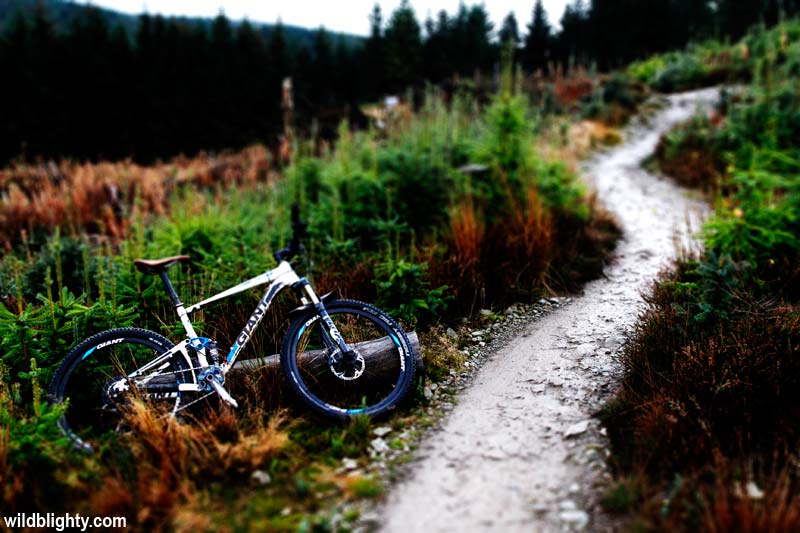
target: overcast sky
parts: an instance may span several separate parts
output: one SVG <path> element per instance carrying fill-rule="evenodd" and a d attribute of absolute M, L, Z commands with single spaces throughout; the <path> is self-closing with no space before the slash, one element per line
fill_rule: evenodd
<path fill-rule="evenodd" d="M 227 0 L 91 0 L 90 4 L 106 7 L 128 13 L 136 14 L 146 11 L 153 14 L 213 17 L 223 10 L 227 17 L 238 20 L 246 17 L 252 21 L 273 23 L 279 18 L 286 24 L 315 28 L 322 26 L 329 30 L 365 35 L 369 32 L 368 16 L 376 0 Z M 522 33 L 530 19 L 535 0 L 491 0 L 484 3 L 497 30 L 502 20 L 510 11 L 514 11 Z M 457 10 L 461 0 L 410 0 L 421 24 L 430 12 L 434 17 L 442 9 L 453 15 Z M 568 0 L 542 0 L 552 23 L 557 26 Z M 402 0 L 378 0 L 386 20 Z M 478 2 L 464 1 L 468 6 Z"/>

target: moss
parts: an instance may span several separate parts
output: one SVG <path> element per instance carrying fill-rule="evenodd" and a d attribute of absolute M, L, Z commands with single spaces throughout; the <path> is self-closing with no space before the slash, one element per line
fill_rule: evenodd
<path fill-rule="evenodd" d="M 351 491 L 354 496 L 362 498 L 376 498 L 384 493 L 384 486 L 379 480 L 369 477 L 360 477 L 351 483 L 350 488 Z"/>

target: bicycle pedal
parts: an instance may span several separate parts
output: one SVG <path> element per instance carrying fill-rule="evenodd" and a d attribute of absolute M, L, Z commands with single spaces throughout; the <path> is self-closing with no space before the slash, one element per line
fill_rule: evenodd
<path fill-rule="evenodd" d="M 235 408 L 238 408 L 238 404 L 234 398 L 228 392 L 219 382 L 215 380 L 211 380 L 209 383 L 214 390 L 220 397 L 223 401 Z"/>

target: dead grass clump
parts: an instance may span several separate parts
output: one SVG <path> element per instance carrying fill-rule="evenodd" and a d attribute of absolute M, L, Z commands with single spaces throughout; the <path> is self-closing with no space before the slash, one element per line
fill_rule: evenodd
<path fill-rule="evenodd" d="M 83 232 L 108 236 L 118 239 L 127 235 L 131 217 L 135 211 L 142 215 L 163 215 L 168 212 L 170 194 L 178 187 L 204 187 L 252 185 L 270 180 L 271 158 L 268 150 L 262 146 L 253 146 L 235 153 L 225 153 L 218 155 L 201 154 L 192 160 L 181 156 L 171 162 L 145 167 L 126 161 L 121 162 L 79 163 L 67 160 L 42 164 L 18 164 L 0 171 L 0 242 L 7 247 L 19 241 L 22 229 L 34 236 L 41 231 L 52 232 L 57 226 L 72 236 Z"/>
<path fill-rule="evenodd" d="M 661 171 L 685 186 L 698 189 L 708 193 L 720 192 L 726 165 L 717 147 L 716 134 L 724 124 L 725 117 L 714 111 L 710 116 L 698 115 L 685 122 L 678 125 L 660 139 L 654 155 Z"/>
<path fill-rule="evenodd" d="M 719 190 L 724 172 L 724 165 L 717 154 L 705 147 L 686 147 L 672 155 L 668 155 L 663 140 L 658 143 L 655 155 L 658 161 L 661 171 L 687 187 L 699 189 L 709 194 Z"/>
<path fill-rule="evenodd" d="M 467 285 L 478 288 L 482 256 L 482 248 L 486 231 L 483 215 L 472 200 L 465 200 L 452 209 L 450 221 L 451 225 L 451 249 L 455 252 L 451 258 L 457 278 L 460 282 L 456 287 Z"/>
<path fill-rule="evenodd" d="M 167 416 L 143 402 L 135 401 L 129 405 L 125 418 L 132 431 L 120 439 L 127 448 L 117 471 L 110 472 L 102 484 L 103 488 L 91 497 L 90 507 L 106 514 L 132 517 L 135 527 L 146 529 L 169 529 L 175 520 L 187 525 L 184 506 L 197 498 L 203 486 L 213 479 L 247 478 L 252 471 L 266 465 L 289 443 L 285 417 L 282 412 L 267 418 L 262 411 L 252 410 L 244 420 L 240 420 L 228 409 L 203 410 L 202 417 L 186 422 Z"/>
<path fill-rule="evenodd" d="M 564 106 L 569 106 L 578 103 L 579 101 L 593 92 L 595 88 L 595 80 L 584 75 L 556 79 L 554 83 L 554 92 L 557 102 Z"/>
<path fill-rule="evenodd" d="M 466 360 L 465 354 L 458 349 L 456 340 L 447 335 L 443 326 L 433 326 L 429 330 L 420 333 L 420 344 L 423 348 L 423 358 L 425 366 L 425 374 L 435 382 L 439 381 L 452 369 L 460 368 Z"/>
<path fill-rule="evenodd" d="M 450 231 L 447 243 L 448 253 L 438 257 L 434 255 L 430 260 L 433 283 L 437 285 L 445 284 L 453 289 L 460 308 L 473 309 L 485 305 L 501 305 L 527 298 L 538 292 L 552 293 L 558 290 L 573 290 L 581 283 L 600 274 L 608 254 L 613 248 L 619 235 L 619 229 L 613 217 L 598 205 L 593 195 L 583 198 L 582 213 L 546 207 L 535 184 L 530 184 L 519 197 L 508 192 L 508 214 L 490 224 L 485 221 L 485 215 L 479 204 L 471 200 L 459 203 L 451 210 Z"/>
<path fill-rule="evenodd" d="M 128 443 L 136 455 L 149 458 L 151 463 L 157 463 L 164 459 L 179 478 L 221 476 L 235 472 L 250 474 L 251 470 L 262 466 L 266 460 L 274 456 L 288 441 L 288 436 L 282 429 L 287 419 L 282 412 L 268 418 L 260 409 L 254 408 L 249 411 L 245 420 L 239 420 L 232 410 L 226 408 L 206 409 L 192 416 L 188 423 L 172 417 L 166 417 L 141 402 L 133 404 L 126 418 L 132 429 Z"/>
<path fill-rule="evenodd" d="M 685 318 L 670 308 L 660 312 L 650 312 L 623 357 L 627 373 L 620 401 L 626 406 L 608 421 L 612 425 L 632 416 L 633 424 L 621 423 L 619 441 L 632 439 L 622 446 L 629 452 L 640 450 L 653 460 L 638 455 L 637 462 L 645 464 L 654 475 L 666 474 L 681 466 L 706 464 L 712 450 L 719 446 L 728 454 L 743 450 L 769 449 L 776 439 L 791 441 L 800 437 L 800 422 L 793 406 L 800 402 L 800 360 L 797 356 L 800 333 L 793 313 L 778 312 L 738 317 L 681 346 L 681 336 L 674 333 Z"/>
<path fill-rule="evenodd" d="M 522 252 L 522 260 L 536 270 L 543 272 L 548 271 L 550 259 L 553 255 L 554 241 L 554 229 L 551 213 L 543 205 L 536 187 L 529 187 L 525 196 L 526 202 L 524 209 L 516 211 L 512 220 L 513 225 L 510 232 L 512 244 Z M 514 243 L 514 237 L 520 238 L 520 243 Z"/>
<path fill-rule="evenodd" d="M 617 129 L 597 120 L 584 120 L 573 123 L 557 123 L 541 137 L 537 145 L 537 151 L 546 159 L 565 163 L 573 170 L 577 168 L 580 161 L 597 148 L 616 145 L 622 142 L 622 133 Z"/>
<path fill-rule="evenodd" d="M 800 531 L 800 485 L 794 466 L 787 466 L 797 459 L 784 453 L 782 458 L 773 457 L 768 466 L 761 466 L 743 458 L 728 458 L 715 449 L 713 462 L 703 469 L 677 473 L 657 484 L 646 475 L 634 473 L 621 477 L 604 495 L 603 506 L 610 512 L 621 513 L 634 512 L 629 529 L 639 531 L 694 531 L 714 533 L 738 532 L 742 533 Z M 785 465 L 776 468 L 777 463 Z"/>
<path fill-rule="evenodd" d="M 453 246 L 456 254 L 456 261 L 465 271 L 474 269 L 480 261 L 480 250 L 485 234 L 485 225 L 482 219 L 482 215 L 478 212 L 473 201 L 464 201 L 453 209 L 451 216 L 451 230 Z"/>
<path fill-rule="evenodd" d="M 733 532 L 752 533 L 770 531 L 800 531 L 800 496 L 797 475 L 792 471 L 795 467 L 785 467 L 775 472 L 760 476 L 741 473 L 751 470 L 720 458 L 716 467 L 718 474 L 713 487 L 704 487 L 702 494 L 703 509 L 701 529 L 713 533 Z"/>
<path fill-rule="evenodd" d="M 217 458 L 223 471 L 235 471 L 249 475 L 254 470 L 265 466 L 288 442 L 288 434 L 280 429 L 285 425 L 286 419 L 282 414 L 271 417 L 265 424 L 263 420 L 263 416 L 255 417 L 255 425 L 240 433 L 235 441 L 224 441 L 212 438 L 213 446 L 211 459 Z"/>

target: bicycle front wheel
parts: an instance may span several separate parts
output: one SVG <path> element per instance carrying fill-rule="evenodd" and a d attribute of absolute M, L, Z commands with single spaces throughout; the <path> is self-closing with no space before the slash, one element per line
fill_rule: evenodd
<path fill-rule="evenodd" d="M 58 423 L 61 428 L 73 441 L 77 447 L 91 451 L 102 436 L 110 432 L 118 431 L 125 426 L 122 408 L 133 398 L 146 400 L 165 412 L 174 411 L 180 404 L 180 393 L 175 385 L 185 381 L 190 373 L 187 363 L 178 356 L 171 357 L 139 377 L 131 379 L 129 375 L 173 347 L 173 343 L 160 335 L 143 329 L 121 328 L 99 333 L 81 342 L 69 352 L 57 370 L 49 386 L 50 403 L 67 405 L 65 412 Z M 164 388 L 164 393 L 151 393 L 160 386 Z M 145 393 L 142 389 L 146 382 L 149 392 Z"/>
<path fill-rule="evenodd" d="M 397 323 L 385 313 L 374 306 L 353 300 L 339 300 L 326 305 L 326 309 L 340 335 L 351 349 L 347 354 L 341 354 L 317 311 L 313 309 L 293 323 L 286 334 L 281 352 L 281 363 L 292 387 L 301 399 L 317 413 L 329 418 L 345 420 L 361 414 L 376 418 L 395 408 L 411 387 L 415 370 L 415 357 L 407 336 Z"/>

